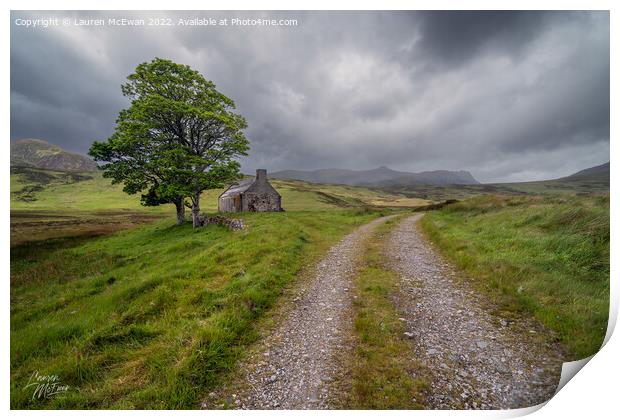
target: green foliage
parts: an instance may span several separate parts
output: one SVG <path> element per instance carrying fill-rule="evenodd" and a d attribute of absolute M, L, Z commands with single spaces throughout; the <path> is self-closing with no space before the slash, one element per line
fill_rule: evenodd
<path fill-rule="evenodd" d="M 95 142 L 88 153 L 97 161 L 104 162 L 100 167 L 104 170 L 104 176 L 112 179 L 113 183 L 123 183 L 125 192 L 129 194 L 147 191 L 143 198 L 143 204 L 148 205 L 170 202 L 183 202 L 184 197 L 191 197 L 195 210 L 199 210 L 200 193 L 205 190 L 223 187 L 224 183 L 239 178 L 239 164 L 234 158 L 247 154 L 249 143 L 243 132 L 247 125 L 243 117 L 233 112 L 235 108 L 234 102 L 216 90 L 215 85 L 190 67 L 167 60 L 156 58 L 150 62 L 140 64 L 122 87 L 122 94 L 131 99 L 131 107 L 120 112 L 114 133 L 106 142 Z"/>
<path fill-rule="evenodd" d="M 609 256 L 610 227 L 609 194 L 582 196 L 557 195 L 517 197 L 487 196 L 474 198 L 446 207 L 440 211 L 428 213 L 422 220 L 423 228 L 445 253 L 471 276 L 474 285 L 494 298 L 508 314 L 515 311 L 529 313 L 558 334 L 558 338 L 575 359 L 593 355 L 600 347 L 605 334 L 608 320 L 610 263 Z"/>
<path fill-rule="evenodd" d="M 247 346 L 258 337 L 257 323 L 274 304 L 284 288 L 292 284 L 301 268 L 316 261 L 332 244 L 357 226 L 377 217 L 377 213 L 357 215 L 355 211 L 342 210 L 325 212 L 247 213 L 241 215 L 248 227 L 242 231 L 231 232 L 216 225 L 193 231 L 190 225 L 176 226 L 168 219 L 111 236 L 79 242 L 55 241 L 14 248 L 11 253 L 11 408 L 198 408 L 200 399 L 217 386 Z M 57 374 L 70 391 L 48 399 L 31 399 L 32 392 L 22 389 L 35 369 L 42 374 Z"/>

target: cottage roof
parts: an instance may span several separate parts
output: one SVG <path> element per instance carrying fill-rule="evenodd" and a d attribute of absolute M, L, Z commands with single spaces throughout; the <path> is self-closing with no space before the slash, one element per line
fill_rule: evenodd
<path fill-rule="evenodd" d="M 256 178 L 247 178 L 233 184 L 226 190 L 220 195 L 220 198 L 231 197 L 242 193 L 246 191 L 254 182 Z"/>

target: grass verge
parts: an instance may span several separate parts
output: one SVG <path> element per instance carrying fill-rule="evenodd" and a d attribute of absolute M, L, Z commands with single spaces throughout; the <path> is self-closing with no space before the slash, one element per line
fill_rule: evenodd
<path fill-rule="evenodd" d="M 609 194 L 581 196 L 557 195 L 517 197 L 483 196 L 470 199 L 427 214 L 422 220 L 422 227 L 429 237 L 449 259 L 453 261 L 471 277 L 474 286 L 488 294 L 498 303 L 505 316 L 515 312 L 524 312 L 532 315 L 557 334 L 557 338 L 573 358 L 578 359 L 594 354 L 601 346 L 607 327 L 609 303 L 609 220 Z"/>
<path fill-rule="evenodd" d="M 405 325 L 399 320 L 399 316 L 390 298 L 398 286 L 398 275 L 386 267 L 384 253 L 386 237 L 398 219 L 391 219 L 378 227 L 366 244 L 364 259 L 355 281 L 356 287 L 354 305 L 354 329 L 356 336 L 356 349 L 353 357 L 350 400 L 346 402 L 349 409 L 424 409 L 424 392 L 428 386 L 423 366 L 417 364 L 410 345 L 404 337 Z"/>
<path fill-rule="evenodd" d="M 293 282 L 302 267 L 315 261 L 337 240 L 356 227 L 377 217 L 379 213 L 350 210 L 346 211 L 243 214 L 248 229 L 234 233 L 217 226 L 193 230 L 190 225 L 176 226 L 168 219 L 110 236 L 91 240 L 45 241 L 35 246 L 13 247 L 11 254 L 11 408 L 197 408 L 201 397 L 219 384 L 223 374 L 230 370 L 249 344 L 257 338 L 257 322 L 274 303 L 285 286 Z M 26 388 L 34 371 L 44 375 L 56 375 L 69 389 L 50 398 L 33 398 L 33 388 Z"/>

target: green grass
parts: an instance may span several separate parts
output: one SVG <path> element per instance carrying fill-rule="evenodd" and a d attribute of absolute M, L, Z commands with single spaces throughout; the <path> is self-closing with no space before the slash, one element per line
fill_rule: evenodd
<path fill-rule="evenodd" d="M 268 214 L 238 214 L 250 227 L 242 232 L 229 232 L 217 226 L 194 230 L 189 226 L 174 227 L 174 208 L 169 205 L 152 208 L 141 207 L 138 196 L 129 196 L 98 172 L 79 174 L 23 168 L 11 168 L 11 406 L 15 408 L 195 408 L 200 398 L 217 384 L 224 372 L 229 371 L 246 346 L 256 338 L 256 321 L 273 305 L 284 286 L 294 281 L 299 270 L 316 259 L 344 234 L 378 215 L 368 208 L 412 206 L 426 201 L 354 187 L 318 185 L 274 180 L 273 185 L 281 192 L 286 213 Z M 58 375 L 72 391 L 49 400 L 31 400 L 32 389 L 22 389 L 33 372 Z M 203 194 L 202 210 L 215 213 L 219 189 Z"/>
<path fill-rule="evenodd" d="M 427 200 L 418 198 L 410 198 L 403 195 L 361 187 L 343 185 L 317 184 L 300 181 L 274 179 L 270 181 L 282 196 L 283 207 L 287 210 L 327 210 L 337 208 L 360 207 L 373 207 L 404 208 L 421 206 L 431 203 Z"/>
<path fill-rule="evenodd" d="M 529 313 L 557 334 L 557 338 L 573 358 L 582 358 L 594 354 L 600 347 L 606 331 L 608 317 L 610 268 L 609 251 L 610 229 L 609 194 L 583 196 L 559 195 L 509 197 L 491 196 L 476 197 L 428 214 L 422 219 L 423 229 L 447 256 L 470 275 L 475 286 L 492 296 L 503 311 Z"/>
<path fill-rule="evenodd" d="M 140 195 L 125 195 L 121 185 L 112 185 L 109 179 L 103 178 L 102 172 L 70 173 L 28 168 L 12 168 L 11 177 L 11 210 L 82 211 L 124 210 L 141 211 L 158 214 L 174 214 L 174 207 L 170 205 L 154 207 L 144 207 L 140 205 Z M 403 195 L 371 190 L 366 188 L 337 185 L 314 184 L 298 181 L 270 180 L 282 196 L 283 207 L 288 211 L 319 211 L 346 208 L 373 207 L 412 207 L 428 204 L 427 200 L 407 197 Z M 212 212 L 217 211 L 217 198 L 223 190 L 209 190 L 203 194 L 201 207 L 205 211 Z"/>
<path fill-rule="evenodd" d="M 358 409 L 417 409 L 424 408 L 424 391 L 429 387 L 424 368 L 416 361 L 409 344 L 404 337 L 405 327 L 391 301 L 390 297 L 398 287 L 398 275 L 385 266 L 384 250 L 388 232 L 394 227 L 396 220 L 390 219 L 378 228 L 367 244 L 360 270 L 357 275 L 355 293 L 357 297 L 354 302 L 355 318 L 356 349 L 353 357 L 350 399 L 346 402 L 347 408 Z"/>
<path fill-rule="evenodd" d="M 140 205 L 140 199 L 139 195 L 130 196 L 122 192 L 122 187 L 118 185 L 112 185 L 109 179 L 105 179 L 100 172 L 91 172 L 77 174 L 55 171 L 21 168 L 12 168 L 11 179 L 11 210 L 57 210 L 66 212 L 77 211 L 129 210 L 159 213 L 173 212 L 173 205 L 146 208 Z M 25 197 L 23 191 L 29 189 L 35 191 Z"/>
<path fill-rule="evenodd" d="M 238 214 L 249 225 L 245 231 L 231 232 L 216 226 L 193 230 L 190 225 L 174 226 L 174 208 L 169 205 L 152 208 L 140 207 L 138 196 L 129 196 L 98 173 L 72 174 L 52 171 L 11 169 L 11 408 L 197 408 L 201 398 L 220 383 L 222 376 L 233 369 L 236 360 L 257 337 L 259 323 L 302 268 L 315 262 L 332 244 L 352 229 L 378 216 L 377 209 L 412 207 L 427 204 L 428 200 L 364 188 L 273 180 L 283 197 L 284 213 Z M 521 197 L 478 197 L 426 215 L 422 222 L 430 237 L 474 279 L 476 286 L 493 296 L 504 310 L 529 312 L 558 333 L 558 337 L 577 358 L 592 354 L 600 345 L 606 326 L 609 294 L 609 196 L 565 196 Z M 387 223 L 370 242 L 357 283 L 359 298 L 355 304 L 359 350 L 355 358 L 351 406 L 369 408 L 416 408 L 425 382 L 410 374 L 419 368 L 409 358 L 397 314 L 388 300 L 397 278 L 381 264 L 381 237 L 393 223 Z M 70 386 L 69 392 L 49 399 L 31 399 L 32 389 L 23 390 L 32 372 L 58 375 L 62 383 Z M 204 193 L 202 210 L 215 212 L 219 190 Z"/>
<path fill-rule="evenodd" d="M 89 237 L 105 235 L 136 226 L 160 218 L 176 214 L 173 206 L 168 204 L 156 207 L 140 206 L 140 195 L 128 195 L 122 191 L 122 185 L 114 185 L 99 172 L 73 173 L 30 168 L 14 167 L 11 171 L 11 246 L 44 240 L 73 237 Z M 359 208 L 393 208 L 412 207 L 427 204 L 425 200 L 358 187 L 334 185 L 311 184 L 298 181 L 271 180 L 281 194 L 285 211 L 326 211 Z M 217 211 L 217 199 L 222 190 L 208 190 L 202 196 L 202 211 L 212 213 Z"/>
<path fill-rule="evenodd" d="M 222 374 L 230 370 L 246 346 L 257 338 L 256 323 L 276 301 L 284 287 L 292 283 L 301 268 L 317 260 L 334 242 L 357 226 L 379 215 L 374 212 L 347 209 L 346 211 L 243 214 L 247 229 L 233 233 L 217 226 L 193 230 L 189 224 L 178 227 L 169 219 L 97 239 L 49 240 L 34 246 L 13 247 L 11 254 L 11 408 L 197 408 L 199 400 L 219 383 Z M 32 390 L 23 388 L 34 371 L 60 377 L 60 381 L 70 387 L 69 391 L 49 399 L 31 399 Z"/>
<path fill-rule="evenodd" d="M 144 207 L 140 205 L 140 197 L 125 195 L 120 185 L 113 185 L 98 172 L 75 173 L 18 167 L 11 167 L 11 246 L 53 239 L 76 237 L 91 237 L 109 234 L 174 214 L 174 205 L 164 205 L 157 207 Z"/>
<path fill-rule="evenodd" d="M 512 195 L 517 196 L 521 195 L 544 194 L 571 194 L 575 195 L 597 193 L 609 193 L 610 187 L 609 179 L 597 177 L 590 179 L 565 179 L 512 183 L 503 183 L 468 185 L 443 185 L 439 186 L 425 185 L 415 185 L 400 187 L 385 187 L 386 191 L 396 194 L 401 194 L 413 198 L 420 198 L 433 201 L 443 201 L 449 199 L 457 199 L 462 200 L 481 195 Z"/>

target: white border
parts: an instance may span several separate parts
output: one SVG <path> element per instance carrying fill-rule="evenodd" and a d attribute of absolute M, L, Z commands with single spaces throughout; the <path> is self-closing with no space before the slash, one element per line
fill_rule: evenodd
<path fill-rule="evenodd" d="M 9 163 L 10 87 L 9 83 L 10 31 L 10 10 L 204 10 L 441 10 L 484 9 L 501 10 L 518 10 L 525 9 L 538 10 L 557 9 L 572 10 L 610 10 L 611 38 L 611 138 L 616 138 L 617 128 L 613 121 L 618 121 L 617 100 L 617 85 L 614 75 L 619 74 L 618 59 L 618 2 L 601 0 L 580 1 L 572 0 L 559 1 L 541 0 L 502 1 L 480 0 L 466 1 L 450 0 L 422 1 L 386 0 L 379 1 L 299 0 L 294 2 L 281 0 L 242 1 L 154 0 L 144 2 L 129 0 L 94 0 L 87 2 L 74 0 L 38 1 L 29 0 L 19 1 L 5 1 L 4 25 L 1 30 L 4 61 L 0 68 L 2 73 L 4 98 L 2 102 L 2 116 L 6 130 L 6 143 L 0 157 L 4 175 L 2 179 L 2 230 L 4 237 L 2 260 L 4 286 L 3 290 L 4 314 L 2 321 L 5 345 L 1 346 L 3 364 L 2 399 L 4 409 L 9 410 L 9 321 L 10 317 L 9 292 L 9 223 L 10 215 L 9 192 Z M 541 409 L 530 415 L 531 419 L 564 418 L 609 418 L 618 414 L 618 379 L 620 363 L 617 356 L 620 348 L 617 337 L 609 336 L 618 314 L 618 292 L 616 271 L 617 248 L 612 240 L 611 249 L 612 306 L 607 344 L 558 394 Z M 370 411 L 292 412 L 277 411 L 243 412 L 238 411 L 216 412 L 178 411 L 173 415 L 182 418 L 198 416 L 210 418 L 287 418 L 292 414 L 299 418 L 322 417 L 349 418 L 353 416 L 364 418 L 377 415 L 399 418 L 489 418 L 511 417 L 527 414 L 531 409 L 497 412 L 461 411 L 439 412 L 394 411 L 378 413 Z M 86 415 L 93 418 L 102 418 L 110 415 L 138 417 L 164 418 L 171 414 L 165 411 L 129 412 L 87 411 L 10 411 L 10 416 L 17 418 L 80 418 Z M 618 209 L 618 191 L 614 181 L 618 179 L 618 171 L 615 164 L 619 149 L 612 140 L 610 144 L 613 163 L 611 170 L 611 215 Z M 611 226 L 612 238 L 619 232 L 612 215 Z"/>

